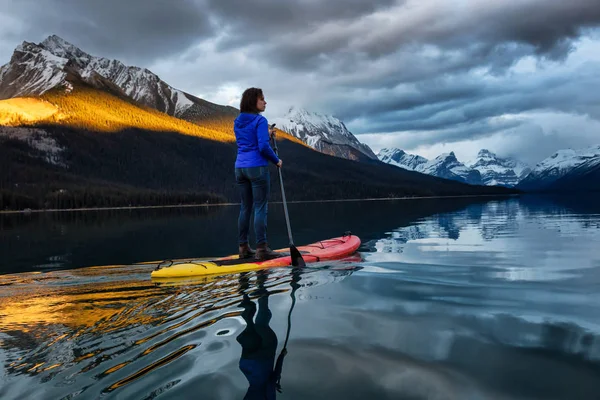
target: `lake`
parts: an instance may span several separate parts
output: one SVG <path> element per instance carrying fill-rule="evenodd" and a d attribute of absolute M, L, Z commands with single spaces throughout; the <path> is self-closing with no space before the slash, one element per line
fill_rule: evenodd
<path fill-rule="evenodd" d="M 263 378 L 275 385 L 275 363 L 284 348 L 277 399 L 598 399 L 600 395 L 600 200 L 596 197 L 523 196 L 342 202 L 298 203 L 288 205 L 296 244 L 305 244 L 351 232 L 363 239 L 358 258 L 312 265 L 302 270 L 283 269 L 157 283 L 148 274 L 163 260 L 213 257 L 236 253 L 237 206 L 0 215 L 0 399 L 242 399 Z M 288 246 L 282 205 L 270 204 L 268 236 L 273 249 Z"/>

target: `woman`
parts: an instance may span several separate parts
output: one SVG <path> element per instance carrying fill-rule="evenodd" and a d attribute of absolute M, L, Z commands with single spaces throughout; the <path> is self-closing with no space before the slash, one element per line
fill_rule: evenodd
<path fill-rule="evenodd" d="M 270 191 L 270 173 L 268 167 L 270 161 L 281 169 L 282 163 L 269 144 L 270 135 L 274 135 L 274 130 L 269 132 L 267 120 L 260 113 L 265 111 L 266 103 L 262 90 L 258 88 L 249 88 L 243 93 L 240 105 L 240 114 L 234 122 L 234 130 L 238 148 L 235 169 L 236 181 L 241 193 L 241 205 L 238 223 L 239 258 L 246 258 L 254 256 L 257 260 L 265 260 L 278 255 L 269 248 L 267 241 L 267 224 L 268 198 Z M 252 208 L 254 208 L 254 231 L 256 238 L 256 253 L 251 249 L 248 243 L 248 235 Z"/>

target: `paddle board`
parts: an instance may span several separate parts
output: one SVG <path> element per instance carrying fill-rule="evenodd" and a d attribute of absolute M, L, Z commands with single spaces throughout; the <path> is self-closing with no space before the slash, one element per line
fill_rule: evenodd
<path fill-rule="evenodd" d="M 291 266 L 291 258 L 288 248 L 273 250 L 278 253 L 279 257 L 263 261 L 256 261 L 252 258 L 241 259 L 236 255 L 209 260 L 198 260 L 166 261 L 159 264 L 151 273 L 151 278 L 171 278 L 236 273 L 269 268 Z M 360 239 L 354 235 L 348 234 L 343 236 L 320 241 L 304 246 L 296 246 L 307 264 L 322 261 L 341 259 L 355 253 L 361 244 Z"/>

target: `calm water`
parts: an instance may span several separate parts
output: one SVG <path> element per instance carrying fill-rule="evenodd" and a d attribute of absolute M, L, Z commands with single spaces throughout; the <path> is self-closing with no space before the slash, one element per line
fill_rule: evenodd
<path fill-rule="evenodd" d="M 340 235 L 348 229 L 361 237 L 360 259 L 315 265 L 302 271 L 283 269 L 210 279 L 195 279 L 173 282 L 153 282 L 148 275 L 158 260 L 209 257 L 235 253 L 237 208 L 186 209 L 0 216 L 0 399 L 243 399 L 250 384 L 239 365 L 254 365 L 253 374 L 269 373 L 288 338 L 277 399 L 600 399 L 600 199 L 528 197 L 503 199 L 461 199 L 298 204 L 289 206 L 297 244 Z M 286 247 L 287 241 L 281 206 L 271 205 L 269 234 L 273 247 Z"/>

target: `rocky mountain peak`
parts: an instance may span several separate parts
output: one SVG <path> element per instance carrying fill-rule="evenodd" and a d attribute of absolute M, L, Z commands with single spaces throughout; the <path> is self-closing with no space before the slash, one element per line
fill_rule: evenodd
<path fill-rule="evenodd" d="M 434 159 L 423 164 L 418 167 L 418 171 L 443 178 L 449 179 L 471 184 L 476 184 L 478 185 L 482 183 L 479 171 L 471 168 L 458 161 L 454 152 L 444 153 Z"/>
<path fill-rule="evenodd" d="M 376 160 L 377 156 L 373 152 L 367 145 L 362 143 L 350 132 L 342 121 L 334 116 L 312 112 L 300 107 L 292 106 L 283 117 L 273 119 L 271 122 L 276 122 L 281 129 L 291 134 L 318 151 L 335 156 L 356 160 Z"/>
<path fill-rule="evenodd" d="M 136 66 L 127 66 L 119 61 L 90 55 L 71 43 L 56 35 L 51 35 L 38 44 L 25 41 L 16 48 L 10 62 L 0 68 L 0 100 L 13 97 L 36 96 L 42 95 L 51 89 L 62 88 L 68 92 L 72 91 L 75 86 L 84 83 L 100 90 L 108 90 L 115 94 L 127 96 L 141 104 L 192 122 L 196 122 L 209 118 L 230 118 L 237 115 L 237 111 L 231 107 L 217 105 L 192 96 L 169 85 L 148 69 Z"/>
<path fill-rule="evenodd" d="M 80 49 L 79 48 L 56 35 L 51 35 L 41 42 L 40 46 L 57 56 L 70 59 L 79 58 L 91 58 L 91 56 Z"/>
<path fill-rule="evenodd" d="M 496 154 L 486 149 L 481 149 L 478 153 L 478 158 L 485 158 L 483 157 L 490 158 L 495 158 L 496 156 Z"/>
<path fill-rule="evenodd" d="M 407 153 L 404 150 L 396 148 L 382 148 L 377 155 L 380 161 L 396 166 L 406 169 L 412 170 L 416 171 L 419 165 L 426 163 L 428 160 L 425 158 L 420 156 Z"/>

